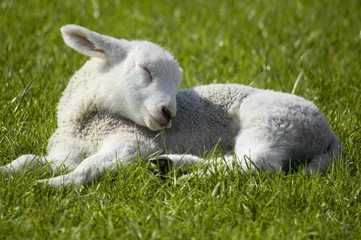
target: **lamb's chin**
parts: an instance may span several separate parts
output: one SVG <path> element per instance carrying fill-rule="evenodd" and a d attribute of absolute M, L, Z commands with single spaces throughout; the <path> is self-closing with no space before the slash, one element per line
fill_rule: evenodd
<path fill-rule="evenodd" d="M 159 131 L 164 129 L 165 127 L 166 126 L 162 126 L 154 124 L 150 124 L 146 126 L 146 127 L 152 131 Z"/>
<path fill-rule="evenodd" d="M 141 126 L 144 126 L 151 130 L 152 131 L 159 131 L 164 129 L 167 128 L 169 123 L 166 125 L 161 125 L 161 124 L 157 122 L 152 119 L 146 119 L 145 122 L 145 124 Z"/>

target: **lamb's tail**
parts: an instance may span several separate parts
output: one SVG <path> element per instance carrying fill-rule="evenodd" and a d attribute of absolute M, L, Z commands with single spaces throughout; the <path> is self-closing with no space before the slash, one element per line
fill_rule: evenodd
<path fill-rule="evenodd" d="M 328 147 L 325 151 L 325 152 L 312 159 L 311 160 L 306 166 L 306 170 L 307 174 L 311 174 L 318 173 L 324 174 L 335 159 L 339 158 L 342 153 L 342 147 L 340 142 L 337 136 L 333 133 L 332 134 L 332 138 L 330 143 Z"/>

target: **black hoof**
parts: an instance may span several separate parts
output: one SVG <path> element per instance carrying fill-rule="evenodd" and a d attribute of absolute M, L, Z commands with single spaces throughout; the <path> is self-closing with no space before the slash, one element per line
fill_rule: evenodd
<path fill-rule="evenodd" d="M 165 175 L 172 169 L 173 165 L 172 160 L 168 158 L 163 156 L 158 156 L 160 157 L 150 159 L 149 161 L 150 165 L 149 167 L 151 171 L 155 174 L 158 174 Z"/>

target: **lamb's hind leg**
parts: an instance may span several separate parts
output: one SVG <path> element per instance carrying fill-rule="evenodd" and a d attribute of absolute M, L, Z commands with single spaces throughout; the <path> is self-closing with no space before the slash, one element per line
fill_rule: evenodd
<path fill-rule="evenodd" d="M 285 159 L 288 159 L 280 143 L 276 144 L 274 137 L 270 132 L 265 129 L 264 130 L 257 127 L 253 127 L 255 128 L 244 129 L 240 132 L 236 138 L 234 151 L 236 155 L 235 162 L 240 166 L 242 170 L 247 171 L 252 171 L 253 174 L 258 171 L 269 172 L 273 173 L 277 171 L 283 171 L 285 163 Z"/>
<path fill-rule="evenodd" d="M 168 173 L 171 169 L 183 169 L 189 166 L 199 165 L 201 163 L 205 160 L 201 158 L 190 154 L 164 154 L 153 158 L 149 159 L 149 170 L 156 174 L 160 173 L 160 174 L 164 175 Z"/>
<path fill-rule="evenodd" d="M 156 157 L 149 160 L 149 169 L 154 173 L 163 176 L 169 172 L 172 169 L 176 170 L 175 174 L 179 177 L 175 183 L 181 183 L 186 180 L 194 178 L 195 176 L 204 177 L 223 169 L 229 169 L 228 162 L 231 162 L 230 159 L 233 159 L 233 155 L 227 155 L 213 159 L 204 159 L 194 155 L 186 154 L 167 154 L 163 155 L 160 155 Z M 194 166 L 199 170 L 193 171 L 195 170 L 188 167 Z"/>
<path fill-rule="evenodd" d="M 202 166 L 200 170 L 196 173 L 187 175 L 186 178 L 188 178 L 195 174 L 198 175 L 206 175 L 217 170 L 226 170 L 224 171 L 239 169 L 239 167 L 244 171 L 251 171 L 254 173 L 259 170 L 269 172 L 283 171 L 286 163 L 287 156 L 284 151 L 283 146 L 281 142 L 276 142 L 275 136 L 269 132 L 267 128 L 261 129 L 257 126 L 241 130 L 235 139 L 235 144 L 234 151 L 236 156 L 232 155 L 227 155 L 213 159 L 209 159 L 205 160 L 197 156 L 185 154 L 170 154 L 162 155 L 149 160 L 151 170 L 165 174 L 172 168 L 178 168 L 182 169 L 187 166 L 196 165 Z"/>
<path fill-rule="evenodd" d="M 233 170 L 241 168 L 242 171 L 252 171 L 253 174 L 259 170 L 269 172 L 282 171 L 284 167 L 285 163 L 284 159 L 287 159 L 287 155 L 283 152 L 281 147 L 277 147 L 272 140 L 271 134 L 267 131 L 262 131 L 257 128 L 241 131 L 236 138 L 234 151 L 236 156 L 232 155 L 227 155 L 213 159 L 208 159 L 206 160 L 196 156 L 187 154 L 167 154 L 158 156 L 149 160 L 150 164 L 150 168 L 153 172 L 165 174 L 172 168 L 177 168 L 182 169 L 188 166 L 192 166 L 196 165 L 202 167 L 199 171 L 193 174 L 186 175 L 185 178 L 193 177 L 191 175 L 207 175 L 217 170 L 225 170 L 223 171 Z"/>

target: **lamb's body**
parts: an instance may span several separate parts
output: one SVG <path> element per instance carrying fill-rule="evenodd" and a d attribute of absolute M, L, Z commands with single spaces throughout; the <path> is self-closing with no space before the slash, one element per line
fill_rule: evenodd
<path fill-rule="evenodd" d="M 73 158 L 66 158 L 66 166 L 77 166 L 82 160 L 83 155 L 90 156 L 101 150 L 103 142 L 108 136 L 117 135 L 122 136 L 121 140 L 132 149 L 131 156 L 137 152 L 139 143 L 143 146 L 144 158 L 156 152 L 183 154 L 202 155 L 217 145 L 225 152 L 233 152 L 235 145 L 235 139 L 242 137 L 248 145 L 244 150 L 237 149 L 247 155 L 247 151 L 255 148 L 250 145 L 257 144 L 265 148 L 263 154 L 271 151 L 282 153 L 283 157 L 276 167 L 271 161 L 267 163 L 280 170 L 287 170 L 290 165 L 290 159 L 295 161 L 291 164 L 305 163 L 306 158 L 313 159 L 327 150 L 333 140 L 333 134 L 321 112 L 310 102 L 293 95 L 266 90 L 262 90 L 236 84 L 213 84 L 182 90 L 177 93 L 177 115 L 173 122 L 173 126 L 160 132 L 154 132 L 116 114 L 110 114 L 105 110 L 97 108 L 96 104 L 90 99 L 86 101 L 78 101 L 81 92 L 81 99 L 96 95 L 96 88 L 86 89 L 90 92 L 84 91 L 84 84 L 78 84 L 79 80 L 84 81 L 84 76 L 91 76 L 88 80 L 97 81 L 92 72 L 93 67 L 89 66 L 84 68 L 73 77 L 60 102 L 61 106 L 58 117 L 61 121 L 57 133 L 50 140 L 50 154 L 54 146 L 64 146 L 64 149 L 72 149 L 68 152 L 60 150 L 67 155 L 73 154 Z M 79 109 L 67 106 L 74 103 L 80 104 Z M 257 167 L 263 169 L 268 168 L 259 163 Z M 75 114 L 70 114 L 70 108 Z M 68 132 L 73 134 L 64 136 Z M 265 140 L 269 144 L 264 146 Z M 325 169 L 327 165 L 319 167 Z M 61 165 L 60 161 L 56 166 Z"/>
<path fill-rule="evenodd" d="M 181 90 L 177 95 L 178 110 L 177 116 L 173 121 L 173 126 L 160 132 L 155 132 L 116 115 L 111 115 L 105 112 L 92 109 L 86 114 L 84 119 L 79 119 L 77 124 L 78 128 L 73 136 L 75 142 L 80 142 L 86 146 L 86 154 L 91 155 L 98 151 L 103 140 L 110 135 L 123 132 L 132 134 L 142 141 L 152 141 L 155 149 L 173 153 L 201 155 L 210 150 L 217 144 L 224 152 L 230 152 L 234 150 L 236 136 L 242 133 L 242 124 L 247 130 L 254 127 L 263 133 L 267 131 L 273 143 L 271 147 L 277 147 L 287 151 L 287 159 L 283 160 L 313 158 L 326 150 L 331 142 L 333 134 L 328 127 L 327 122 L 318 109 L 310 102 L 292 95 L 265 90 L 261 90 L 235 84 L 214 84 Z M 283 108 L 289 103 L 288 109 Z M 57 129 L 62 132 L 66 129 Z M 262 138 L 268 137 L 262 134 Z"/>
<path fill-rule="evenodd" d="M 49 140 L 47 156 L 41 158 L 33 155 L 24 155 L 1 169 L 8 175 L 12 170 L 18 171 L 26 165 L 34 166 L 38 163 L 52 162 L 55 168 L 63 164 L 73 171 L 68 174 L 45 180 L 48 183 L 57 187 L 74 183 L 75 185 L 86 184 L 119 162 L 125 164 L 140 155 L 146 159 L 150 156 L 155 157 L 160 162 L 165 159 L 178 167 L 203 161 L 200 157 L 217 145 L 226 153 L 234 151 L 236 158 L 232 155 L 225 156 L 226 164 L 236 161 L 245 169 L 274 171 L 278 170 L 282 171 L 297 167 L 300 163 L 305 164 L 307 173 L 325 172 L 332 160 L 339 152 L 339 143 L 322 114 L 311 102 L 293 95 L 266 90 L 262 90 L 235 84 L 214 84 L 181 90 L 176 94 L 175 90 L 180 81 L 180 70 L 172 57 L 166 52 L 158 47 L 145 42 L 136 42 L 134 46 L 140 46 L 141 51 L 133 47 L 127 42 L 118 42 L 76 26 L 69 26 L 64 32 L 66 42 L 75 49 L 91 56 L 103 58 L 107 61 L 92 58 L 72 77 L 58 105 L 58 128 Z M 170 124 L 177 107 L 177 115 Z M 120 53 L 115 55 L 114 48 Z"/>

